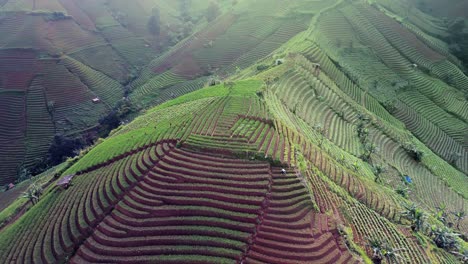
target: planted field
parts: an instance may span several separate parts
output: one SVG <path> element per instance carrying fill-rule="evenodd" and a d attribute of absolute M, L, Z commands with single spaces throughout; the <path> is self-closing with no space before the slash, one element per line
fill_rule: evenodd
<path fill-rule="evenodd" d="M 48 26 L 47 36 L 56 47 L 57 48 L 66 52 L 69 53 L 79 50 L 90 47 L 105 45 L 104 39 L 99 35 L 95 33 L 81 29 L 73 20 L 69 19 L 52 23 Z"/>
<path fill-rule="evenodd" d="M 103 101 L 111 107 L 113 107 L 118 101 L 122 99 L 123 95 L 123 86 L 117 81 L 100 72 L 93 69 L 69 57 L 65 57 L 63 61 L 68 70 L 75 74 L 80 80 L 84 84 Z"/>
<path fill-rule="evenodd" d="M 164 261 L 164 263 L 180 263 L 188 260 L 204 262 L 221 262 L 232 263 L 239 262 L 254 263 L 258 262 L 279 263 L 294 261 L 300 263 L 318 259 L 324 263 L 349 263 L 353 256 L 338 246 L 334 233 L 326 227 L 317 226 L 314 217 L 325 219 L 323 215 L 315 215 L 311 212 L 310 201 L 304 187 L 294 174 L 283 175 L 277 167 L 270 172 L 269 164 L 216 157 L 204 153 L 181 150 L 171 151 L 137 184 L 102 222 L 80 248 L 72 259 L 72 263 L 91 262 L 99 261 L 124 262 L 134 259 L 141 261 Z M 290 255 L 278 253 L 270 254 L 264 250 L 281 248 L 292 250 Z M 311 232 L 311 226 L 318 231 Z"/>
<path fill-rule="evenodd" d="M 60 190 L 56 188 L 51 189 L 49 195 L 38 205 L 42 210 L 29 213 L 29 217 L 5 231 L 1 236 L 10 236 L 12 244 L 8 245 L 4 244 L 0 245 L 2 255 L 7 259 L 15 259 L 22 262 L 54 262 L 59 261 L 79 243 L 87 237 L 89 233 L 111 209 L 114 205 L 138 178 L 148 171 L 152 163 L 159 159 L 164 152 L 169 150 L 171 146 L 163 143 L 122 159 L 93 171 L 76 176 L 73 189 L 67 190 Z M 16 241 L 29 241 L 21 247 L 14 246 Z M 41 221 L 30 221 L 36 217 L 40 217 Z M 41 227 L 31 232 L 32 226 Z M 43 215 L 52 215 L 50 219 Z"/>
<path fill-rule="evenodd" d="M 158 94 L 160 94 L 162 89 L 170 87 L 184 82 L 184 79 L 170 71 L 168 71 L 151 79 L 146 83 L 142 86 L 139 87 L 132 92 L 130 99 L 135 101 L 142 105 L 145 105 L 152 101 Z"/>
<path fill-rule="evenodd" d="M 344 116 L 346 104 L 334 93 L 319 80 L 315 79 L 307 79 L 302 76 L 300 72 L 293 72 L 282 80 L 275 89 L 279 97 L 285 101 L 290 110 L 294 112 L 313 127 L 320 126 L 326 131 L 326 136 L 337 145 L 354 154 L 359 155 L 360 151 L 360 143 L 355 132 L 355 126 Z"/>
<path fill-rule="evenodd" d="M 0 133 L 1 151 L 0 153 L 2 162 L 0 162 L 0 182 L 2 185 L 10 183 L 15 181 L 18 169 L 22 162 L 25 152 L 24 138 L 26 131 L 26 124 L 25 93 L 18 91 L 0 91 L 0 106 L 2 114 L 0 117 L 0 121 L 2 125 L 0 128 Z"/>
<path fill-rule="evenodd" d="M 326 215 L 312 212 L 309 195 L 301 182 L 296 175 L 292 174 L 283 175 L 278 169 L 273 169 L 272 174 L 273 180 L 267 206 L 262 215 L 260 221 L 246 255 L 245 263 L 316 263 L 356 263 L 352 255 L 345 249 L 339 246 L 342 242 L 333 226 L 334 224 Z"/>
<path fill-rule="evenodd" d="M 83 28 L 89 30 L 96 30 L 95 24 L 93 22 L 81 8 L 77 5 L 75 0 L 60 0 L 60 2 L 68 14 L 72 16 L 77 23 L 78 24 Z"/>
<path fill-rule="evenodd" d="M 244 247 L 255 226 L 255 220 L 258 216 L 268 184 L 269 168 L 266 164 L 235 162 L 195 153 L 185 153 L 185 151 L 177 151 L 160 161 L 142 181 L 138 184 L 103 222 L 78 251 L 72 262 L 104 260 L 123 262 L 136 258 L 147 261 L 167 258 L 168 263 L 172 263 L 169 257 L 176 259 L 188 254 L 204 257 L 207 262 L 219 259 L 234 261 L 241 256 Z M 242 171 L 242 175 L 232 171 L 238 168 Z M 234 183 L 242 178 L 243 183 Z M 180 155 L 184 160 L 177 159 Z M 243 191 L 246 187 L 250 191 Z M 236 166 L 226 165 L 232 163 Z"/>
<path fill-rule="evenodd" d="M 112 46 L 108 45 L 99 45 L 101 46 L 96 46 L 78 50 L 75 52 L 68 54 L 70 57 L 78 61 L 88 67 L 100 72 L 117 81 L 122 83 L 126 81 L 129 73 L 129 67 L 126 62 L 117 52 L 112 49 Z"/>
<path fill-rule="evenodd" d="M 27 151 L 24 160 L 26 166 L 35 165 L 37 162 L 37 157 L 43 157 L 48 152 L 50 144 L 55 133 L 55 128 L 46 97 L 45 90 L 43 86 L 43 79 L 39 77 L 33 80 L 26 94 L 26 106 L 27 118 L 26 123 L 27 127 L 26 132 L 26 147 Z"/>
<path fill-rule="evenodd" d="M 41 69 L 37 62 L 36 53 L 32 50 L 10 49 L 2 49 L 0 52 L 0 89 L 11 90 L 26 91 L 29 85 L 33 78 L 37 73 Z"/>

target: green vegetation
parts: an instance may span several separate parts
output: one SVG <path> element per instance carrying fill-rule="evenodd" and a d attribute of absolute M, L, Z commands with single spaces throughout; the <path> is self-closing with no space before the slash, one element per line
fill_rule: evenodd
<path fill-rule="evenodd" d="M 456 263 L 466 257 L 468 153 L 465 146 L 468 117 L 466 59 L 463 53 L 466 18 L 441 19 L 431 9 L 436 5 L 429 0 L 415 5 L 403 0 L 335 1 L 225 0 L 134 1 L 34 1 L 0 0 L 0 144 L 0 183 L 9 190 L 0 194 L 0 261 L 59 263 L 111 262 L 224 263 Z"/>

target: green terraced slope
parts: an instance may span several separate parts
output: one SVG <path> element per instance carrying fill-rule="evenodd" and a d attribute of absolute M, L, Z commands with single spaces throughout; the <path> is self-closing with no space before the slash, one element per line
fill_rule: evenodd
<path fill-rule="evenodd" d="M 425 8 L 405 0 L 346 1 L 298 0 L 182 1 L 137 0 L 130 8 L 125 1 L 32 1 L 0 0 L 0 32 L 8 36 L 0 40 L 0 111 L 0 160 L 0 184 L 15 181 L 18 169 L 36 165 L 38 157 L 44 157 L 55 134 L 74 135 L 88 131 L 110 113 L 123 112 L 122 105 L 133 110 L 116 129 L 62 165 L 44 173 L 28 190 L 23 184 L 16 190 L 43 191 L 26 199 L 13 190 L 0 194 L 0 202 L 5 198 L 0 215 L 0 261 L 7 263 L 257 263 L 464 263 L 468 246 L 468 146 L 468 78 L 463 61 L 452 53 L 450 21 L 426 8 L 437 5 L 428 0 Z M 157 38 L 148 28 L 148 19 L 158 11 L 165 24 Z M 203 16 L 211 8 L 217 9 L 217 17 Z M 58 186 L 72 175 L 71 185 L 65 188 Z"/>

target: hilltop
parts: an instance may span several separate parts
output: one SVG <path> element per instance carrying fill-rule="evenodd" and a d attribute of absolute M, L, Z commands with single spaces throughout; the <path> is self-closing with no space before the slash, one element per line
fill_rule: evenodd
<path fill-rule="evenodd" d="M 71 77 L 62 84 L 69 88 L 74 75 L 84 90 L 99 86 L 103 103 L 95 104 L 86 99 L 96 117 L 81 127 L 85 130 L 121 102 L 136 110 L 125 117 L 136 117 L 133 121 L 121 125 L 57 169 L 38 177 L 38 184 L 45 188 L 37 201 L 19 200 L 6 209 L 10 212 L 23 205 L 21 212 L 0 231 L 0 259 L 25 263 L 154 262 L 165 263 L 370 263 L 378 261 L 378 252 L 385 263 L 459 263 L 467 244 L 468 221 L 466 217 L 468 158 L 466 134 L 468 130 L 468 79 L 462 56 L 457 57 L 448 42 L 454 36 L 450 24 L 438 14 L 430 15 L 404 1 L 290 1 L 285 10 L 283 1 L 220 1 L 218 16 L 199 21 L 190 33 L 170 48 L 161 42 L 155 46 L 143 35 L 141 40 L 153 54 L 138 66 L 137 74 L 124 81 L 98 67 L 88 66 L 92 58 L 97 63 L 115 63 L 119 61 L 94 57 L 90 51 L 87 59 L 75 57 L 74 52 L 41 58 L 37 49 L 2 49 L 4 56 L 18 62 L 18 57 L 44 72 L 51 63 L 53 71 L 62 71 Z M 47 89 L 64 78 L 30 69 L 30 84 L 17 84 L 24 88 L 0 91 L 14 99 L 35 101 L 50 98 Z M 7 0 L 2 9 L 46 22 L 50 14 L 83 27 L 74 15 L 48 7 L 55 12 L 27 13 L 28 3 L 13 5 Z M 33 137 L 49 141 L 57 129 L 59 111 L 48 117 L 46 108 L 24 124 L 49 124 L 48 137 Z M 107 20 L 93 18 L 81 7 L 89 21 L 87 32 L 105 32 Z M 194 13 L 185 16 L 197 17 L 211 5 L 208 1 L 192 1 Z M 65 189 L 57 186 L 57 180 L 72 175 L 72 185 Z M 137 36 L 131 25 L 146 25 L 132 21 L 129 9 L 126 30 Z M 120 1 L 102 2 L 107 11 L 114 10 Z M 107 44 L 97 45 L 115 52 L 117 45 L 104 38 Z M 171 8 L 158 1 L 138 1 L 139 5 L 158 2 L 159 8 Z M 3 117 L 13 125 L 22 126 L 11 116 Z M 20 105 L 11 115 L 23 116 Z M 78 2 L 58 1 L 62 7 Z M 78 119 L 81 111 L 71 110 Z M 17 137 L 19 146 L 26 139 Z"/>

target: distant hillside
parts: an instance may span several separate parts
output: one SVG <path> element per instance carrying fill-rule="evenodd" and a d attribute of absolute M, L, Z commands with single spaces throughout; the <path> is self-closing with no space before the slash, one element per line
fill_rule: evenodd
<path fill-rule="evenodd" d="M 16 181 L 20 171 L 40 166 L 45 158 L 54 135 L 58 134 L 70 138 L 74 138 L 99 125 L 99 121 L 108 115 L 118 104 L 127 93 L 125 86 L 133 79 L 137 77 L 141 69 L 175 43 L 207 24 L 205 16 L 209 1 L 197 1 L 196 5 L 184 7 L 191 12 L 182 14 L 182 6 L 176 1 L 169 5 L 166 1 L 136 1 L 129 10 L 127 1 L 72 1 L 67 0 L 27 1 L 12 0 L 0 2 L 0 94 L 0 101 L 5 113 L 0 118 L 6 129 L 0 136 L 2 144 L 0 158 L 3 162 L 0 166 L 0 185 Z M 201 87 L 199 82 L 193 82 L 194 87 Z M 91 101 L 96 98 L 100 98 L 99 104 Z M 182 89 L 193 89 L 191 85 Z M 218 6 L 220 15 L 222 10 Z"/>

